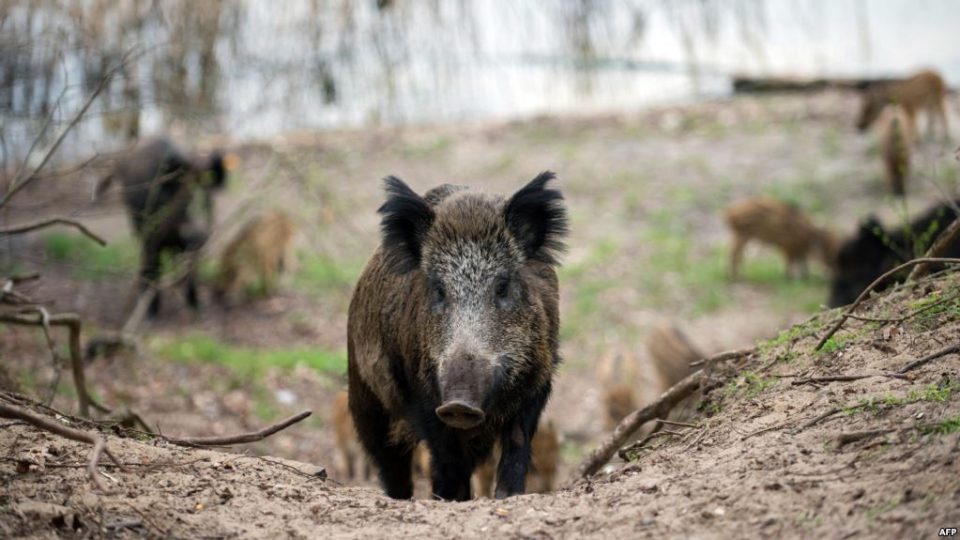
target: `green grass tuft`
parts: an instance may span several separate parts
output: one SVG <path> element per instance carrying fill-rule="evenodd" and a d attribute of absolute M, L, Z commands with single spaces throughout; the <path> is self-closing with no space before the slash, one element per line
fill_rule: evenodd
<path fill-rule="evenodd" d="M 358 279 L 362 269 L 362 263 L 335 260 L 325 256 L 305 255 L 300 258 L 299 267 L 293 277 L 293 285 L 296 289 L 319 293 L 328 292 L 339 289 L 349 293 Z"/>
<path fill-rule="evenodd" d="M 259 376 L 268 368 L 289 370 L 301 363 L 321 372 L 342 373 L 346 370 L 346 352 L 303 347 L 296 348 L 263 350 L 235 346 L 223 343 L 210 336 L 202 334 L 195 334 L 172 341 L 159 343 L 156 347 L 157 354 L 163 358 L 179 362 L 193 362 L 219 364 L 230 369 L 240 376 L 245 377 Z"/>
<path fill-rule="evenodd" d="M 960 414 L 952 416 L 936 424 L 919 426 L 918 429 L 922 434 L 929 435 L 948 435 L 960 431 Z"/>
<path fill-rule="evenodd" d="M 136 270 L 138 263 L 138 250 L 134 239 L 130 238 L 114 241 L 106 246 L 100 246 L 79 233 L 51 232 L 43 237 L 44 248 L 53 262 L 70 265 L 77 277 L 92 280 L 114 276 L 120 273 L 130 273 Z"/>

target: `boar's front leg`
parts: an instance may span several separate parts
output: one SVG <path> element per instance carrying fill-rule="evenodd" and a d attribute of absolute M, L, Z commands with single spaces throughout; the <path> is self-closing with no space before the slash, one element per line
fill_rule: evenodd
<path fill-rule="evenodd" d="M 439 499 L 449 501 L 466 501 L 471 499 L 471 477 L 477 462 L 472 453 L 465 451 L 462 440 L 449 428 L 437 426 L 431 433 L 427 441 L 431 455 L 431 479 L 433 495 Z"/>
<path fill-rule="evenodd" d="M 348 367 L 349 386 L 348 403 L 359 439 L 370 455 L 379 472 L 381 482 L 387 495 L 395 499 L 408 499 L 413 497 L 412 468 L 413 447 L 403 442 L 393 442 L 390 436 L 390 417 L 368 386 L 362 381 L 351 363 Z"/>
<path fill-rule="evenodd" d="M 529 468 L 531 456 L 531 441 L 536 431 L 541 413 L 545 405 L 549 389 L 540 397 L 520 411 L 513 421 L 506 424 L 501 437 L 501 446 L 502 450 L 497 472 L 497 484 L 494 497 L 501 499 L 511 496 L 524 493 L 526 477 Z"/>

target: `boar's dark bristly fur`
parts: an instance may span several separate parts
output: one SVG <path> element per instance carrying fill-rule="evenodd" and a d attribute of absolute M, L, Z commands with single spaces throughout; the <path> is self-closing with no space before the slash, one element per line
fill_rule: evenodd
<path fill-rule="evenodd" d="M 431 190 L 421 197 L 396 177 L 385 179 L 387 198 L 379 210 L 382 216 L 382 243 L 360 276 L 350 307 L 348 326 L 349 405 L 361 442 L 377 467 L 387 495 L 396 498 L 412 497 L 411 462 L 416 442 L 425 441 L 431 456 L 431 477 L 434 495 L 445 500 L 470 499 L 470 478 L 476 466 L 489 458 L 496 439 L 502 447 L 495 494 L 500 497 L 522 493 L 530 459 L 531 441 L 551 390 L 552 377 L 558 363 L 558 287 L 555 268 L 567 227 L 561 192 L 547 187 L 554 174 L 545 172 L 508 199 L 447 184 Z"/>
<path fill-rule="evenodd" d="M 223 156 L 216 152 L 206 157 L 189 156 L 170 140 L 163 137 L 142 139 L 129 152 L 119 159 L 112 174 L 98 184 L 94 195 L 102 193 L 115 179 L 121 182 L 124 202 L 141 245 L 140 277 L 139 286 L 141 291 L 157 281 L 160 275 L 161 255 L 165 251 L 173 255 L 198 250 L 206 240 L 213 217 L 213 192 L 222 188 L 226 182 L 227 172 Z M 187 302 L 193 308 L 199 307 L 195 277 L 192 271 L 185 280 Z M 150 304 L 149 315 L 157 315 L 161 302 L 158 293 Z M 197 216 L 193 210 L 198 200 L 205 215 Z"/>
<path fill-rule="evenodd" d="M 876 217 L 870 216 L 862 222 L 856 234 L 842 243 L 837 258 L 837 266 L 832 280 L 828 306 L 835 307 L 850 304 L 876 279 L 899 264 L 923 255 L 939 234 L 956 219 L 956 214 L 950 204 L 942 204 L 931 208 L 904 228 L 886 230 Z M 950 257 L 960 256 L 960 242 L 954 242 L 943 256 Z M 896 277 L 876 289 L 881 290 L 896 281 Z M 934 269 L 940 268 L 934 264 Z"/>

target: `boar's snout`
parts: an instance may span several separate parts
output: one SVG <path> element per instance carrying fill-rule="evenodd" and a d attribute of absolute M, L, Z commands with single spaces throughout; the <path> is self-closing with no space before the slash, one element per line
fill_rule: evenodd
<path fill-rule="evenodd" d="M 486 355 L 466 350 L 458 347 L 445 363 L 439 375 L 440 398 L 441 404 L 435 411 L 439 419 L 446 424 L 457 429 L 471 429 L 481 424 L 485 420 L 484 404 L 491 382 L 492 362 Z"/>
<path fill-rule="evenodd" d="M 473 428 L 481 424 L 485 417 L 484 411 L 464 401 L 454 400 L 445 403 L 438 407 L 435 412 L 442 422 L 456 429 L 460 429 L 464 430 Z"/>

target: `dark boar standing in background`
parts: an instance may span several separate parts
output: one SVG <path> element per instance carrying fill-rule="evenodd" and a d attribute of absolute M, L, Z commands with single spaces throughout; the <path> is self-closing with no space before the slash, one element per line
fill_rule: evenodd
<path fill-rule="evenodd" d="M 167 138 L 159 137 L 141 140 L 127 153 L 119 159 L 114 171 L 97 186 L 95 196 L 99 196 L 115 179 L 121 182 L 124 201 L 141 244 L 141 255 L 139 288 L 141 292 L 160 278 L 161 254 L 165 252 L 176 255 L 198 249 L 206 240 L 213 221 L 213 193 L 225 185 L 228 165 L 218 152 L 204 158 L 189 156 Z M 191 308 L 198 308 L 198 301 L 195 276 L 192 271 L 186 278 L 186 299 Z M 151 303 L 149 313 L 152 317 L 159 312 L 160 300 L 157 294 Z"/>
<path fill-rule="evenodd" d="M 875 216 L 868 217 L 861 225 L 857 233 L 843 243 L 838 254 L 836 271 L 833 278 L 828 303 L 831 308 L 850 304 L 876 279 L 899 264 L 923 255 L 939 234 L 956 219 L 956 214 L 950 204 L 941 204 L 930 209 L 914 220 L 904 229 L 886 230 Z M 960 257 L 960 242 L 955 242 L 943 257 Z M 892 279 L 879 286 L 877 290 L 882 290 L 897 280 Z"/>
<path fill-rule="evenodd" d="M 552 378 L 558 363 L 558 285 L 555 269 L 568 225 L 560 191 L 547 187 L 554 174 L 544 172 L 508 199 L 446 184 L 419 196 L 397 177 L 386 178 L 387 200 L 379 210 L 382 215 L 382 243 L 361 275 L 349 308 L 348 331 L 349 406 L 361 441 L 379 471 L 381 482 L 390 498 L 412 497 L 411 463 L 416 442 L 424 439 L 430 452 L 432 491 L 440 499 L 461 501 L 470 499 L 470 478 L 476 466 L 490 457 L 495 439 L 501 446 L 495 495 L 499 498 L 523 493 L 531 454 L 531 442 L 551 390 Z"/>

